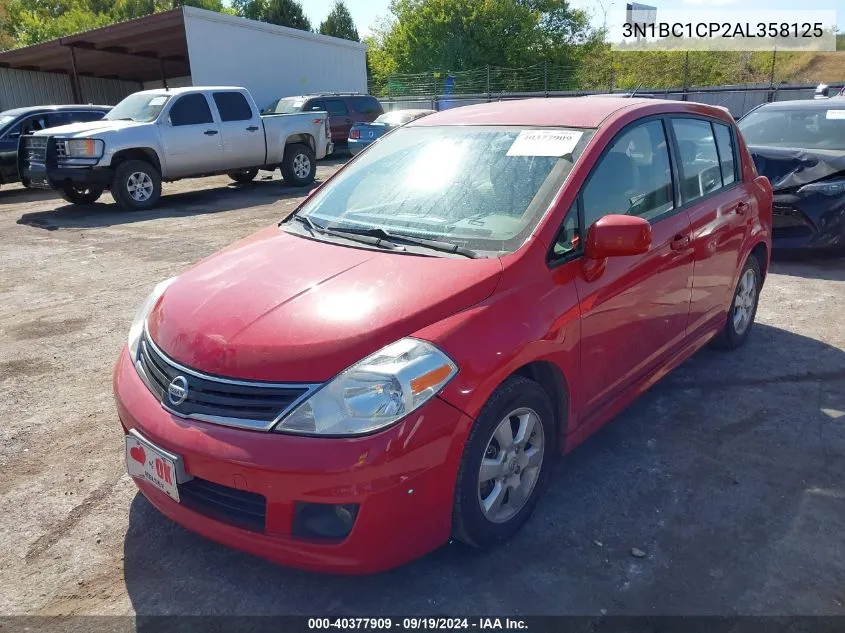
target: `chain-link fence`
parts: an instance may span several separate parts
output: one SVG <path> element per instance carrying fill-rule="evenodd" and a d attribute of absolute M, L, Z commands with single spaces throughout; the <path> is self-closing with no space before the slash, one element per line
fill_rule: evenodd
<path fill-rule="evenodd" d="M 749 93 L 763 92 L 763 101 L 779 98 L 775 94 L 794 90 L 811 91 L 819 83 L 845 83 L 845 55 L 836 53 L 684 52 L 623 53 L 601 50 L 592 55 L 585 56 L 577 64 L 557 65 L 544 62 L 521 68 L 486 67 L 453 72 L 440 70 L 411 74 L 397 74 L 369 80 L 369 91 L 387 102 L 412 100 L 437 105 L 444 101 L 488 100 L 525 96 L 565 96 L 572 93 L 631 92 L 690 97 L 717 87 L 737 110 L 748 110 L 738 102 L 739 96 L 727 96 L 732 91 L 749 103 Z"/>

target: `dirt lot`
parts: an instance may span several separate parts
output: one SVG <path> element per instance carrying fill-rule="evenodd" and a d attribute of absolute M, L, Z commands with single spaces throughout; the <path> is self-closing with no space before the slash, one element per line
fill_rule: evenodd
<path fill-rule="evenodd" d="M 756 329 L 747 347 L 732 355 L 705 350 L 668 377 L 558 467 L 550 490 L 532 520 L 513 542 L 492 553 L 479 553 L 452 543 L 417 563 L 387 574 L 360 579 L 318 576 L 282 568 L 214 544 L 177 527 L 152 509 L 123 472 L 122 441 L 112 399 L 111 370 L 136 307 L 155 284 L 223 246 L 277 220 L 293 207 L 303 192 L 286 187 L 276 178 L 235 188 L 223 177 L 167 185 L 160 209 L 134 214 L 118 211 L 107 194 L 93 209 L 73 209 L 53 196 L 12 187 L 0 193 L 0 614 L 390 614 L 403 613 L 480 614 L 845 614 L 845 260 L 775 264 L 764 291 Z M 326 163 L 317 172 L 322 179 L 336 167 Z"/>

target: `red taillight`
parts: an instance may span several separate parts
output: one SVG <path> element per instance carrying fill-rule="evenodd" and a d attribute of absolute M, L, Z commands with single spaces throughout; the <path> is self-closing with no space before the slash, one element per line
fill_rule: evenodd
<path fill-rule="evenodd" d="M 359 139 L 360 137 L 360 131 L 355 129 L 352 129 L 349 136 L 352 139 Z"/>

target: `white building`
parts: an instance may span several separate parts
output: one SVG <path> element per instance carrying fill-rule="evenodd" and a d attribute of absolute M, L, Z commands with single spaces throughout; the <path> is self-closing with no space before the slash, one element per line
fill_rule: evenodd
<path fill-rule="evenodd" d="M 150 87 L 197 85 L 236 85 L 249 88 L 260 108 L 280 97 L 319 92 L 367 92 L 365 46 L 360 43 L 250 20 L 191 7 L 183 7 L 24 48 L 0 52 L 0 110 L 29 105 L 76 103 L 113 104 L 132 92 Z"/>

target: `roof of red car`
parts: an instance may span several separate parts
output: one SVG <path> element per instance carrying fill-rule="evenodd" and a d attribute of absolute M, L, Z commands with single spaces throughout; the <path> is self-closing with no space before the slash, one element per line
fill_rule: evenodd
<path fill-rule="evenodd" d="M 458 125 L 499 125 L 562 126 L 592 128 L 599 127 L 604 120 L 613 113 L 623 109 L 655 105 L 655 99 L 615 97 L 575 97 L 571 98 L 539 98 L 496 102 L 452 108 L 427 116 L 408 125 L 417 126 Z"/>

